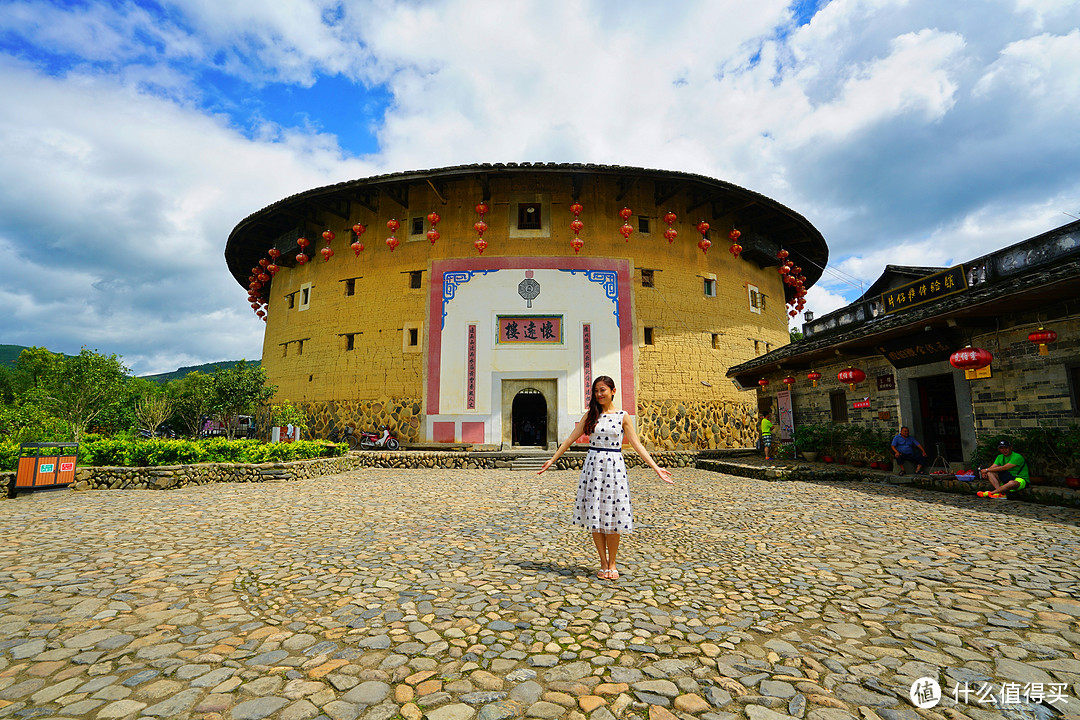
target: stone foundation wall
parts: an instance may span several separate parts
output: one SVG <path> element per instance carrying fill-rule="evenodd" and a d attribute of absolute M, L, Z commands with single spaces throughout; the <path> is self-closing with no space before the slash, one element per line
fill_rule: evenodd
<path fill-rule="evenodd" d="M 693 402 L 670 400 L 651 401 L 643 400 L 638 402 L 637 415 L 637 425 L 640 438 L 648 447 L 669 450 L 737 448 L 755 447 L 758 435 L 756 428 L 757 409 L 753 404 L 728 401 L 715 402 L 711 401 Z"/>
<path fill-rule="evenodd" d="M 309 426 L 306 439 L 327 439 L 333 430 L 351 426 L 357 431 L 364 430 L 378 431 L 384 424 L 403 444 L 421 442 L 422 401 L 418 398 L 398 397 L 382 397 L 377 399 L 353 401 L 331 401 L 297 402 L 292 403 L 306 414 Z M 260 417 L 259 428 L 269 427 L 269 411 L 264 420 Z"/>

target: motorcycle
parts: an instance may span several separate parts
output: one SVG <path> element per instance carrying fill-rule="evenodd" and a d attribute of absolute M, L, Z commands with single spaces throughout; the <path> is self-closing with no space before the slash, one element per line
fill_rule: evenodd
<path fill-rule="evenodd" d="M 339 435 L 337 428 L 332 431 L 328 439 L 333 443 L 344 442 L 348 445 L 349 450 L 355 450 L 360 443 L 352 427 L 346 426 L 343 431 L 343 434 Z"/>
<path fill-rule="evenodd" d="M 360 431 L 360 448 L 370 450 L 378 448 L 384 448 L 390 450 L 397 450 L 401 447 L 399 441 L 391 434 L 387 426 L 383 426 L 381 436 L 374 432 Z"/>

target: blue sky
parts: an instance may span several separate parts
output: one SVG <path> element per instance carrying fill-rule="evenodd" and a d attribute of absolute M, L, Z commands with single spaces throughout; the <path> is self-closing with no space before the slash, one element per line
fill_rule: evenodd
<path fill-rule="evenodd" d="M 801 212 L 823 232 L 833 252 L 828 272 L 809 294 L 809 308 L 820 315 L 851 300 L 889 264 L 949 265 L 1025 239 L 1080 216 L 1080 149 L 1074 123 L 1080 112 L 1080 7 L 1074 0 L 988 0 L 978 3 L 942 3 L 938 0 L 713 0 L 678 3 L 527 0 L 501 4 L 475 0 L 339 2 L 335 0 L 55 2 L 5 0 L 0 20 L 0 157 L 0 246 L 9 266 L 0 289 L 0 341 L 76 353 L 82 344 L 120 355 L 139 374 L 169 370 L 182 365 L 260 355 L 262 328 L 223 265 L 223 244 L 235 222 L 277 199 L 312 187 L 380 173 L 476 162 L 589 162 L 666 168 L 718 177 L 768 195 Z"/>

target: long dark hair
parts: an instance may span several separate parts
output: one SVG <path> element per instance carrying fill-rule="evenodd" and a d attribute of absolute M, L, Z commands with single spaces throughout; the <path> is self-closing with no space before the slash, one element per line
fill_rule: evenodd
<path fill-rule="evenodd" d="M 602 410 L 600 405 L 595 396 L 595 391 L 598 384 L 602 382 L 608 386 L 613 392 L 616 388 L 614 380 L 610 377 L 605 375 L 596 378 L 591 386 L 589 402 L 589 408 L 582 431 L 587 435 L 591 435 L 597 423 Z"/>

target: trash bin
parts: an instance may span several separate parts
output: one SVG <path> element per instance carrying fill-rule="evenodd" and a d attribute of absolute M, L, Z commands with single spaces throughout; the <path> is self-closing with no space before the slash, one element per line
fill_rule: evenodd
<path fill-rule="evenodd" d="M 78 443 L 24 443 L 20 447 L 16 477 L 14 483 L 8 487 L 8 497 L 14 497 L 19 491 L 31 491 L 40 489 L 66 487 L 74 482 L 77 463 L 77 453 Z"/>

